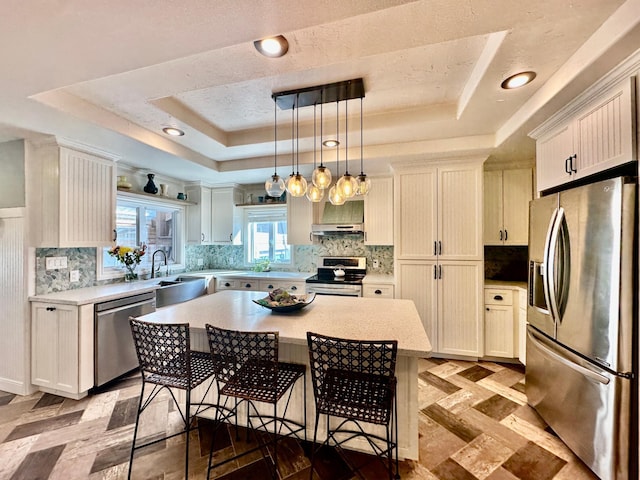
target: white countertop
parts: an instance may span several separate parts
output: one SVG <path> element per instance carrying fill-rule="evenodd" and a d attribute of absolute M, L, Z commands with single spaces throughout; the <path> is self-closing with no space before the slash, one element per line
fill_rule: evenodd
<path fill-rule="evenodd" d="M 139 317 L 144 320 L 165 323 L 189 323 L 192 328 L 204 329 L 206 323 L 229 329 L 249 331 L 278 331 L 280 342 L 301 345 L 307 345 L 306 331 L 344 338 L 371 340 L 397 339 L 399 354 L 415 357 L 427 357 L 432 348 L 413 301 L 397 299 L 371 299 L 359 297 L 324 296 L 318 295 L 310 305 L 298 311 L 286 314 L 273 312 L 252 302 L 252 299 L 264 298 L 264 292 L 226 290 L 179 304 Z M 341 316 L 341 312 L 348 312 L 346 319 Z"/>
<path fill-rule="evenodd" d="M 522 289 L 527 290 L 528 286 L 527 282 L 511 281 L 495 280 L 485 279 L 484 283 L 485 287 L 508 288 L 518 288 Z"/>
<path fill-rule="evenodd" d="M 394 276 L 389 274 L 373 274 L 367 273 L 363 280 L 363 284 L 394 284 L 395 282 Z"/>

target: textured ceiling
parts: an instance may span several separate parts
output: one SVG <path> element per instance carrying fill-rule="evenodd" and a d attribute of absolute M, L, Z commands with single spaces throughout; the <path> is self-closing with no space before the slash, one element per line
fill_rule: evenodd
<path fill-rule="evenodd" d="M 122 163 L 189 181 L 253 183 L 263 181 L 273 166 L 273 106 L 271 93 L 360 77 L 364 79 L 364 156 L 367 173 L 387 172 L 393 162 L 422 160 L 475 153 L 490 155 L 490 161 L 533 162 L 533 142 L 525 134 L 565 101 L 637 48 L 640 28 L 640 0 L 466 0 L 391 1 L 251 0 L 160 2 L 152 0 L 129 2 L 111 0 L 39 2 L 4 0 L 0 26 L 2 73 L 0 77 L 0 141 L 52 133 L 120 154 Z M 309 174 L 313 160 L 313 107 L 299 110 L 301 173 Z M 289 54 L 279 59 L 262 58 L 253 47 L 253 39 L 282 33 L 290 42 Z M 278 112 L 279 161 L 286 175 L 292 147 L 290 111 Z M 349 158 L 359 158 L 359 102 L 349 102 Z M 520 70 L 534 70 L 539 74 L 533 84 L 508 92 L 498 87 L 503 79 Z M 324 110 L 324 131 L 335 132 L 335 104 Z M 160 132 L 163 126 L 176 126 L 187 132 L 182 138 L 170 138 Z M 340 105 L 340 123 L 344 129 L 345 104 Z"/>

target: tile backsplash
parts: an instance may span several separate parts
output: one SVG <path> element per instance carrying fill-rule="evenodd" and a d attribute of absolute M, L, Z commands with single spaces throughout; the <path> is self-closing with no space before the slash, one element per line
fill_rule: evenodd
<path fill-rule="evenodd" d="M 97 281 L 96 273 L 96 248 L 38 248 L 36 252 L 36 295 L 119 282 L 123 279 Z M 317 269 L 317 257 L 330 256 L 363 256 L 367 258 L 367 267 L 371 273 L 393 274 L 393 246 L 365 246 L 361 236 L 352 235 L 320 237 L 317 244 L 306 246 L 295 246 L 293 252 L 294 266 L 291 270 L 302 272 L 313 272 Z M 243 270 L 248 268 L 244 263 L 244 251 L 242 246 L 217 245 L 205 246 L 189 246 L 185 247 L 185 271 L 220 269 Z M 45 259 L 54 256 L 67 256 L 67 269 L 46 270 Z M 80 274 L 78 282 L 70 282 L 69 276 L 71 270 L 78 270 Z M 378 259 L 379 268 L 373 269 L 373 259 Z M 203 265 L 198 265 L 198 259 L 203 259 Z"/>

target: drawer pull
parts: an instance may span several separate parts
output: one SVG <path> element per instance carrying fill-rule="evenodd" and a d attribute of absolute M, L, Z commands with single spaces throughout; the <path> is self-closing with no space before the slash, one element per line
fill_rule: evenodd
<path fill-rule="evenodd" d="M 55 311 L 56 309 L 56 307 L 46 307 L 46 311 Z"/>
<path fill-rule="evenodd" d="M 297 286 L 294 285 L 293 287 L 292 285 L 290 289 L 293 291 L 297 290 Z"/>
<path fill-rule="evenodd" d="M 228 282 L 225 282 L 224 286 L 229 287 L 232 285 Z"/>
<path fill-rule="evenodd" d="M 245 286 L 245 288 L 251 288 L 251 284 L 249 283 L 248 282 Z"/>
<path fill-rule="evenodd" d="M 379 289 L 377 289 L 373 292 L 377 295 L 381 295 L 382 293 L 383 292 Z"/>
<path fill-rule="evenodd" d="M 273 289 L 275 287 L 271 284 L 269 284 L 267 288 L 269 289 Z"/>
<path fill-rule="evenodd" d="M 495 295 L 494 298 L 494 300 L 501 301 L 503 300 L 503 297 L 500 295 Z"/>

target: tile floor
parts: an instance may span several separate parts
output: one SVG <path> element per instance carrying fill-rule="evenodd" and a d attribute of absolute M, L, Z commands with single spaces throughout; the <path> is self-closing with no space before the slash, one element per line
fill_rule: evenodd
<path fill-rule="evenodd" d="M 430 359 L 421 361 L 419 380 L 420 462 L 401 461 L 401 475 L 404 480 L 583 480 L 596 478 L 562 443 L 526 403 L 523 369 L 519 366 L 504 364 Z M 23 397 L 0 393 L 0 479 L 126 479 L 129 451 L 140 386 L 138 375 L 132 375 L 101 392 L 78 401 L 41 393 Z M 132 479 L 177 480 L 183 478 L 184 436 L 179 436 L 140 451 L 135 458 Z M 335 480 L 356 478 L 377 479 L 384 478 L 383 470 L 374 462 L 357 477 L 349 468 L 349 462 L 362 456 L 352 455 L 345 459 L 332 450 L 325 450 L 317 461 L 313 478 L 317 480 Z M 280 478 L 290 480 L 309 479 L 308 444 L 288 439 L 279 445 Z M 269 479 L 267 465 L 258 451 L 215 470 L 216 477 L 226 480 Z M 201 422 L 201 430 L 192 432 L 190 459 L 190 478 L 204 479 L 211 436 L 206 422 Z M 164 399 L 151 411 L 149 423 L 176 428 L 179 421 L 176 411 Z M 223 458 L 248 447 L 243 434 L 238 441 L 233 433 L 216 438 L 216 458 Z"/>

